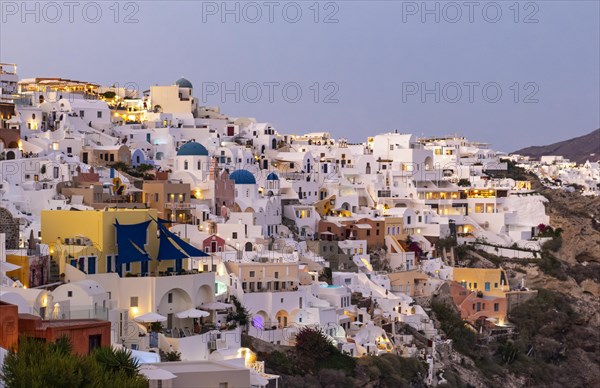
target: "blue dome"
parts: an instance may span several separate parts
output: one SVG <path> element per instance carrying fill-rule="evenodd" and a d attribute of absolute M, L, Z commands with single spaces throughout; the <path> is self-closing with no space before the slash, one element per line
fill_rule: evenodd
<path fill-rule="evenodd" d="M 256 184 L 256 181 L 254 176 L 249 171 L 245 170 L 236 170 L 228 177 L 236 182 L 234 183 L 237 184 Z"/>
<path fill-rule="evenodd" d="M 178 79 L 175 83 L 177 86 L 185 88 L 189 88 L 191 89 L 193 88 L 192 83 L 188 80 L 182 77 L 183 78 Z"/>
<path fill-rule="evenodd" d="M 180 147 L 177 153 L 177 156 L 208 156 L 208 150 L 201 144 L 193 141 L 186 143 Z"/>
<path fill-rule="evenodd" d="M 271 172 L 267 177 L 266 179 L 271 181 L 275 181 L 280 179 L 279 178 L 278 175 L 273 172 Z"/>

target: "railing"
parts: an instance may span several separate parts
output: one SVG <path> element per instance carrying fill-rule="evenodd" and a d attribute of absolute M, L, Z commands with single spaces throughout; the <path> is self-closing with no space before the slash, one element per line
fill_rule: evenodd
<path fill-rule="evenodd" d="M 166 202 L 165 204 L 165 208 L 175 210 L 188 210 L 192 208 L 192 205 L 189 203 L 178 203 Z"/>
<path fill-rule="evenodd" d="M 56 308 L 50 307 L 39 309 L 34 309 L 34 314 L 39 316 L 45 320 L 78 320 L 87 319 L 108 320 L 108 308 L 104 307 L 90 308 L 62 308 L 58 305 Z"/>

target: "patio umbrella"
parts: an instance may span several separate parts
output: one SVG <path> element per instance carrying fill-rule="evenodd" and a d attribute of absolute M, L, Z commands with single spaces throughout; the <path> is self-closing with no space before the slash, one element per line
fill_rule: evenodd
<path fill-rule="evenodd" d="M 178 318 L 200 318 L 207 317 L 211 314 L 207 312 L 193 308 L 192 309 L 186 310 L 182 312 L 177 313 L 174 315 Z"/>
<path fill-rule="evenodd" d="M 159 314 L 152 312 L 150 312 L 136 317 L 133 319 L 137 322 L 144 323 L 163 322 L 167 320 L 167 317 L 165 317 Z"/>
<path fill-rule="evenodd" d="M 202 309 L 209 310 L 222 310 L 235 307 L 231 304 L 220 302 L 211 302 L 209 303 L 203 303 L 201 306 Z"/>
<path fill-rule="evenodd" d="M 142 365 L 140 368 L 140 373 L 147 377 L 148 380 L 169 380 L 173 379 L 177 377 L 176 375 L 164 369 L 158 368 L 153 365 Z"/>

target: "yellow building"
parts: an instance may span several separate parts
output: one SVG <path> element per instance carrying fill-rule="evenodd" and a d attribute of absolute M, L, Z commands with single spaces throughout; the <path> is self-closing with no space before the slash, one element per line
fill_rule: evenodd
<path fill-rule="evenodd" d="M 385 217 L 384 224 L 385 222 L 384 228 L 385 236 L 392 236 L 399 240 L 405 240 L 408 236 L 404 228 L 404 218 L 402 217 L 388 216 L 390 217 Z"/>
<path fill-rule="evenodd" d="M 16 252 L 12 253 L 7 252 L 6 257 L 6 262 L 20 266 L 21 268 L 11 271 L 6 272 L 7 276 L 12 279 L 17 278 L 25 287 L 30 287 L 29 281 L 30 277 L 29 275 L 30 271 L 29 264 L 30 258 L 25 254 L 21 254 Z"/>
<path fill-rule="evenodd" d="M 454 280 L 467 289 L 473 291 L 481 291 L 484 296 L 504 297 L 505 292 L 510 290 L 506 273 L 502 268 L 495 269 L 475 268 L 454 268 Z"/>
<path fill-rule="evenodd" d="M 107 209 L 83 211 L 55 210 L 42 211 L 41 220 L 42 241 L 49 246 L 51 256 L 59 264 L 60 272 L 64 274 L 66 265 L 72 265 L 89 274 L 111 272 L 134 273 L 147 272 L 155 269 L 152 264 L 147 264 L 153 268 L 143 268 L 147 265 L 137 262 L 123 265 L 124 268 L 117 269 L 118 249 L 116 234 L 115 221 L 122 225 L 136 224 L 151 220 L 151 218 L 157 219 L 157 211 L 153 209 Z M 148 252 L 150 258 L 156 257 L 158 248 L 157 227 L 156 222 L 150 222 L 147 231 L 147 245 L 141 248 Z"/>

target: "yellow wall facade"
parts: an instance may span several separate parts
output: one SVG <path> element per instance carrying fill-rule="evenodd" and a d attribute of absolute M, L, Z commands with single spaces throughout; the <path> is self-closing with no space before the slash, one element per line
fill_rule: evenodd
<path fill-rule="evenodd" d="M 69 263 L 69 255 L 75 258 L 82 256 L 97 256 L 96 273 L 105 273 L 107 267 L 106 256 L 118 254 L 116 239 L 115 220 L 118 220 L 120 224 L 134 224 L 146 221 L 158 217 L 155 209 L 110 209 L 105 210 L 72 211 L 66 210 L 54 210 L 42 211 L 41 222 L 42 242 L 49 245 L 51 255 L 59 264 L 61 272 L 64 272 L 64 266 Z M 157 228 L 156 223 L 151 222 L 148 228 L 148 242 L 145 248 L 151 258 L 156 257 L 158 249 Z M 73 245 L 65 245 L 65 238 L 85 237 L 91 240 L 91 245 L 87 246 Z M 140 263 L 132 263 L 132 272 L 139 271 Z"/>
<path fill-rule="evenodd" d="M 16 277 L 24 286 L 29 287 L 29 257 L 27 256 L 11 254 L 6 254 L 6 262 L 20 266 L 22 268 L 11 271 L 6 272 L 6 275 L 11 279 Z"/>
<path fill-rule="evenodd" d="M 508 283 L 508 278 L 505 271 L 501 268 L 495 269 L 473 268 L 454 268 L 454 280 L 457 282 L 462 284 L 466 288 L 473 291 L 481 291 L 486 296 L 504 297 L 504 293 L 510 290 Z M 489 290 L 485 288 L 487 282 L 489 285 Z"/>

